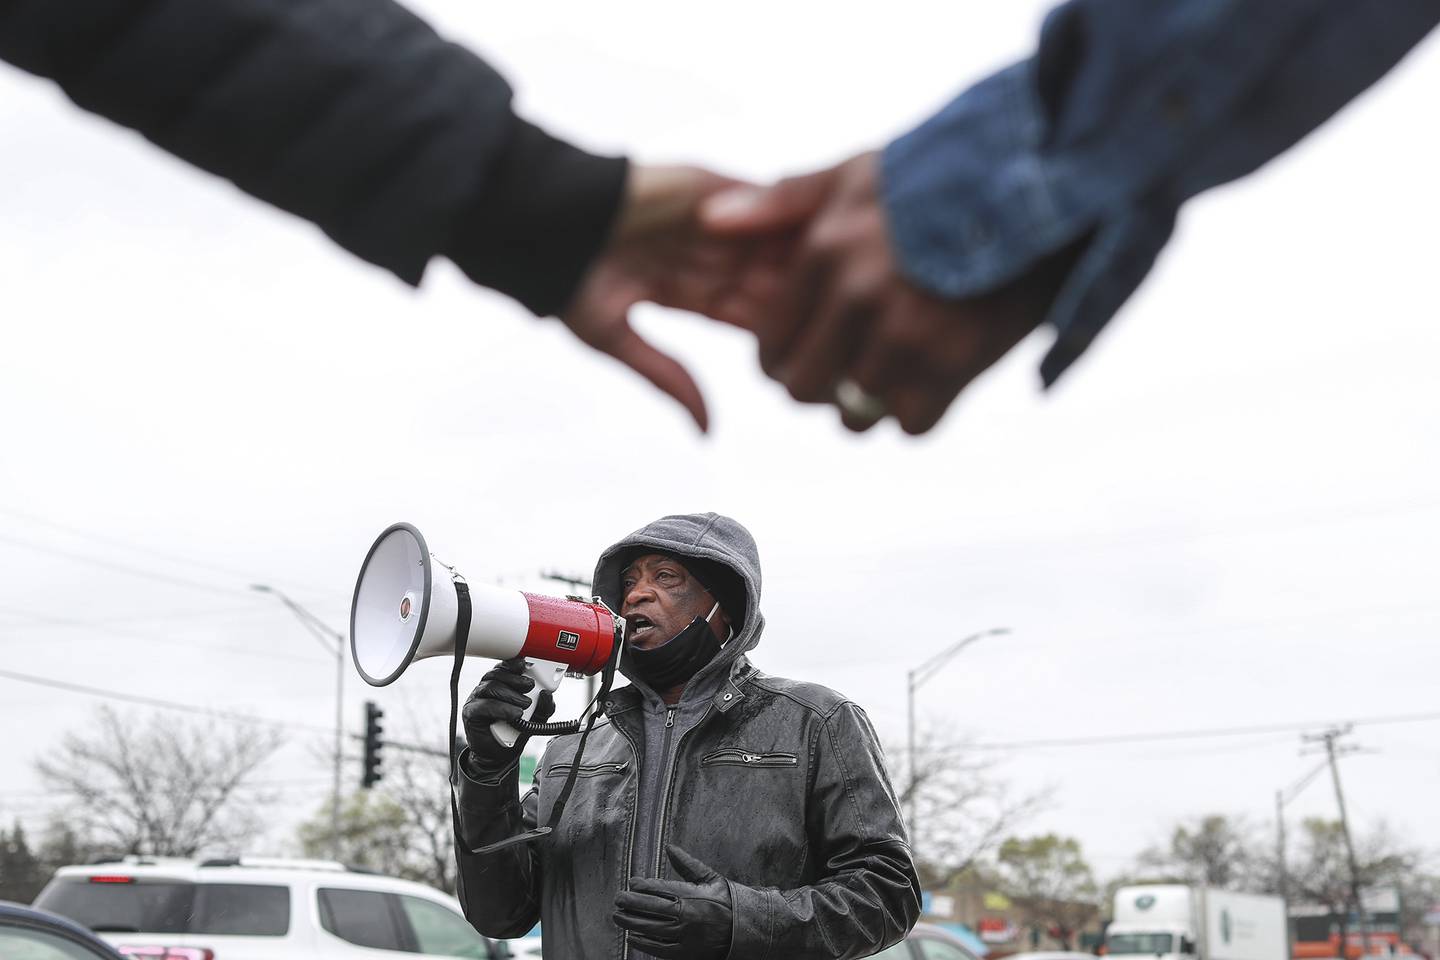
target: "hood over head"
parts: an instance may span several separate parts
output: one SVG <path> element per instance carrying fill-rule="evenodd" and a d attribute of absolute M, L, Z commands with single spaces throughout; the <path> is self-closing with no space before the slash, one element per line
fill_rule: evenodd
<path fill-rule="evenodd" d="M 759 609 L 761 577 L 757 545 L 748 531 L 736 520 L 714 513 L 666 516 L 647 525 L 616 542 L 602 553 L 595 568 L 593 582 L 595 594 L 618 613 L 624 601 L 619 578 L 636 556 L 651 552 L 675 556 L 720 601 L 734 628 L 734 634 L 711 663 L 698 673 L 694 681 L 719 672 L 726 676 L 732 663 L 757 644 L 765 622 Z"/>

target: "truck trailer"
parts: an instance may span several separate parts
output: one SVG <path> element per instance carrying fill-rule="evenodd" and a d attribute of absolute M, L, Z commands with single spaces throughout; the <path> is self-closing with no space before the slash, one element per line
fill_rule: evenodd
<path fill-rule="evenodd" d="M 1121 887 L 1116 891 L 1112 917 L 1105 936 L 1106 955 L 1113 957 L 1142 957 L 1163 960 L 1289 960 L 1285 907 L 1281 898 L 1178 884 L 1147 884 Z"/>

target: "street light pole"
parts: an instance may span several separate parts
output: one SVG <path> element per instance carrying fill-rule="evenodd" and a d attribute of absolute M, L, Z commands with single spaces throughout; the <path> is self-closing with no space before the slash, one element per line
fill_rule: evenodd
<path fill-rule="evenodd" d="M 908 784 L 908 823 L 911 840 L 912 852 L 918 848 L 919 833 L 918 826 L 916 755 L 915 691 L 965 648 L 984 637 L 1008 634 L 1010 629 L 1001 627 L 975 633 L 961 639 L 907 672 L 907 741 L 908 758 L 907 762 Z"/>
<path fill-rule="evenodd" d="M 333 775 L 331 806 L 331 856 L 338 861 L 341 856 L 340 827 L 342 755 L 343 743 L 343 698 L 345 654 L 345 635 L 334 630 L 279 589 L 263 584 L 252 584 L 252 590 L 273 595 L 291 611 L 326 650 L 331 653 L 331 641 L 336 662 L 335 685 L 335 717 Z"/>

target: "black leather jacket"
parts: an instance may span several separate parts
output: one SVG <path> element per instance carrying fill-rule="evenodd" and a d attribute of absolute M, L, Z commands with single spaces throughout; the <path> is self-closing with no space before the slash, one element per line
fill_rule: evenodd
<path fill-rule="evenodd" d="M 825 687 L 765 676 L 740 656 L 729 678 L 706 703 L 680 707 L 700 713 L 672 743 L 652 852 L 674 842 L 729 878 L 736 917 L 731 956 L 748 960 L 865 957 L 902 938 L 920 915 L 919 890 L 904 829 L 873 730 L 861 708 Z M 644 750 L 645 699 L 635 687 L 625 687 L 612 698 L 608 723 L 598 724 L 587 744 L 576 786 L 555 833 L 541 842 L 478 857 L 468 849 L 521 832 L 547 816 L 573 760 L 577 737 L 557 738 L 546 751 L 532 790 L 520 801 L 515 766 L 490 784 L 460 777 L 459 897 L 469 919 L 487 937 L 520 936 L 542 918 L 545 956 L 575 960 L 628 956 L 622 932 L 611 921 L 614 898 L 632 874 L 667 875 L 667 867 L 632 865 Z"/>

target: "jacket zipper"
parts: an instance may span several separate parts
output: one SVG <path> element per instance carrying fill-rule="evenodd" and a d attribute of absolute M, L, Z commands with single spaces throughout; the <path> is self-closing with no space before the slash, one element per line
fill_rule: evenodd
<path fill-rule="evenodd" d="M 738 749 L 725 749 L 710 754 L 701 759 L 701 766 L 712 765 L 729 764 L 759 767 L 792 767 L 798 765 L 798 757 L 792 754 L 780 753 L 771 753 L 763 754 L 751 753 Z"/>
<path fill-rule="evenodd" d="M 628 761 L 619 761 L 580 766 L 576 776 L 581 777 L 593 776 L 605 773 L 622 772 L 629 766 Z M 547 770 L 545 776 L 568 776 L 571 768 L 567 766 L 557 766 Z"/>
<path fill-rule="evenodd" d="M 663 754 L 666 765 L 660 804 L 657 819 L 656 847 L 654 876 L 659 877 L 664 855 L 664 839 L 670 792 L 673 780 L 674 758 L 670 751 L 670 746 L 675 712 L 679 708 L 671 705 L 667 708 L 666 725 L 666 733 Z M 680 744 L 676 745 L 676 755 L 685 736 L 699 728 L 707 718 L 714 703 L 707 703 L 705 711 L 696 723 L 681 735 Z"/>
<path fill-rule="evenodd" d="M 663 854 L 664 821 L 668 804 L 668 795 L 673 765 L 671 761 L 671 743 L 673 734 L 674 718 L 678 706 L 672 705 L 666 707 L 665 734 L 662 750 L 662 762 L 665 766 L 665 775 L 662 785 L 661 799 L 656 818 L 656 854 L 654 876 L 659 877 Z"/>

